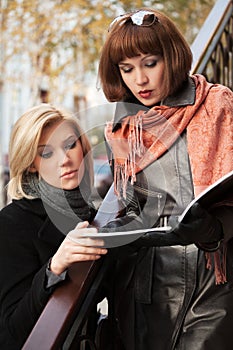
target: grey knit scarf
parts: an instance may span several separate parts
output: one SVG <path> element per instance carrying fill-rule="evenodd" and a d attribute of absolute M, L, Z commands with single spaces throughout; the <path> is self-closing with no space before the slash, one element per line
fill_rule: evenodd
<path fill-rule="evenodd" d="M 23 185 L 23 189 L 25 193 L 35 198 L 40 198 L 44 204 L 45 208 L 48 206 L 53 209 L 57 212 L 71 218 L 75 221 L 82 221 L 86 220 L 90 222 L 93 220 L 96 211 L 92 202 L 89 201 L 90 195 L 90 186 L 87 185 L 84 178 L 81 183 L 77 188 L 70 190 L 65 190 L 58 188 L 54 187 L 50 185 L 42 179 L 39 180 L 36 174 L 32 173 L 28 173 L 24 178 Z"/>

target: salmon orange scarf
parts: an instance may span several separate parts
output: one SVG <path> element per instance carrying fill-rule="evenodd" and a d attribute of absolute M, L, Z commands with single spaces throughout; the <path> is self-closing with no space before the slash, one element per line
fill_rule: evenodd
<path fill-rule="evenodd" d="M 233 92 L 229 89 L 221 85 L 208 83 L 204 77 L 200 75 L 194 75 L 192 78 L 196 85 L 196 100 L 194 104 L 181 107 L 155 106 L 149 112 L 154 112 L 154 116 L 147 117 L 147 113 L 140 111 L 134 116 L 125 117 L 122 121 L 121 128 L 112 133 L 112 122 L 108 123 L 105 130 L 105 137 L 112 150 L 115 167 L 115 189 L 118 194 L 120 186 L 124 188 L 130 176 L 132 184 L 136 179 L 136 173 L 143 169 L 152 162 L 157 159 L 170 148 L 184 130 L 187 129 L 187 146 L 190 159 L 194 188 L 195 197 L 207 187 L 225 174 L 233 169 Z"/>
<path fill-rule="evenodd" d="M 133 184 L 136 180 L 136 174 L 161 156 L 168 150 L 181 134 L 185 130 L 187 130 L 187 147 L 190 160 L 195 196 L 224 175 L 233 169 L 233 92 L 229 89 L 221 85 L 208 83 L 203 75 L 195 75 L 191 77 L 194 81 L 196 86 L 196 99 L 194 104 L 181 107 L 171 107 L 163 105 L 154 107 L 147 113 L 140 111 L 134 116 L 129 116 L 124 118 L 121 123 L 121 128 L 112 132 L 113 122 L 108 123 L 105 130 L 105 137 L 113 153 L 114 165 L 114 178 L 115 190 L 118 195 L 123 187 L 123 195 L 126 196 L 126 190 L 127 182 L 130 177 Z"/>

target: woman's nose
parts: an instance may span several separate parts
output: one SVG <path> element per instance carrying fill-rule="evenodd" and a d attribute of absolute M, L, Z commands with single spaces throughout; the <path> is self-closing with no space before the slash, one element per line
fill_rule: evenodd
<path fill-rule="evenodd" d="M 136 78 L 136 84 L 139 85 L 143 85 L 148 82 L 148 80 L 147 76 L 143 70 L 140 69 L 136 71 L 136 75 L 135 80 Z"/>
<path fill-rule="evenodd" d="M 67 151 L 62 151 L 64 152 L 60 152 L 59 157 L 59 166 L 64 166 L 69 160 L 69 152 Z"/>

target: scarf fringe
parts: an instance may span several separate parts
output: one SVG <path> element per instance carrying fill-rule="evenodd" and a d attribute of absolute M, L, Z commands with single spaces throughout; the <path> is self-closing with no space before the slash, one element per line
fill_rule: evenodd
<path fill-rule="evenodd" d="M 214 271 L 215 275 L 216 285 L 223 284 L 227 282 L 226 275 L 226 262 L 227 248 L 226 244 L 224 244 L 222 250 L 222 252 L 220 249 L 213 253 L 209 252 L 206 252 L 206 259 L 207 261 L 206 268 L 210 270 L 212 267 L 212 263 L 214 263 Z"/>
<path fill-rule="evenodd" d="M 123 192 L 122 194 L 124 199 L 126 199 L 126 195 L 127 183 L 129 179 L 129 174 L 131 174 L 131 185 L 136 181 L 136 157 L 142 157 L 145 152 L 145 147 L 143 141 L 142 118 L 142 114 L 134 116 L 136 118 L 132 118 L 132 122 L 129 126 L 129 134 L 127 139 L 128 145 L 129 150 L 128 155 L 123 164 L 118 164 L 115 162 L 114 172 L 114 176 L 115 192 L 119 198 L 121 195 L 121 187 Z"/>

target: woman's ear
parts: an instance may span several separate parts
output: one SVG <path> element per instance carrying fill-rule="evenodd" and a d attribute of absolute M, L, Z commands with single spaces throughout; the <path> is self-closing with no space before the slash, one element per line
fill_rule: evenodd
<path fill-rule="evenodd" d="M 37 171 L 37 170 L 34 165 L 33 163 L 28 169 L 29 172 L 32 173 L 36 173 Z"/>

